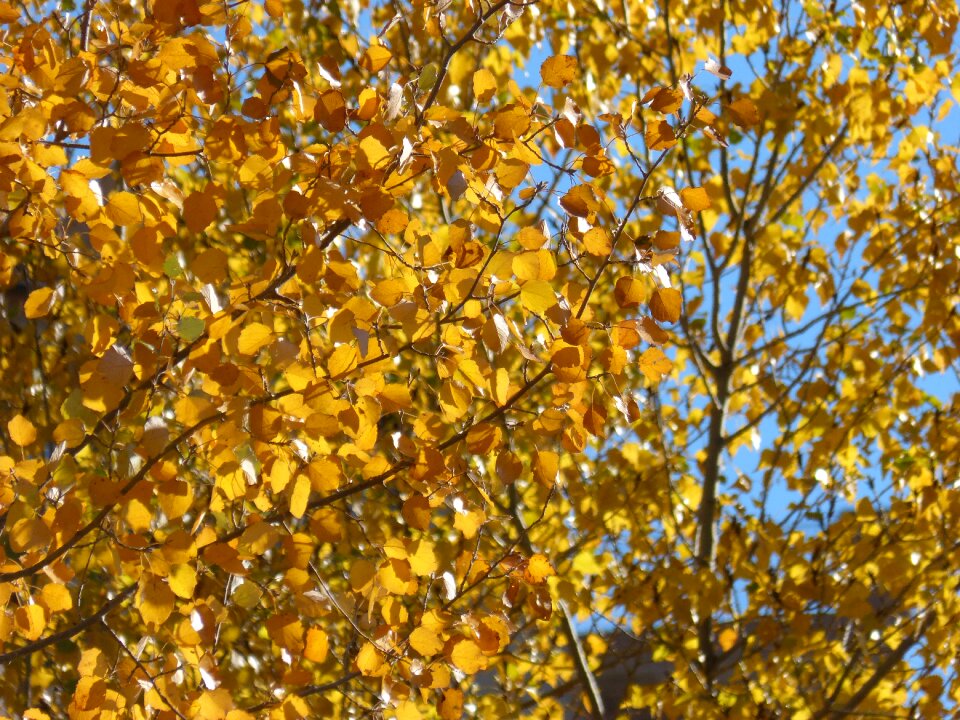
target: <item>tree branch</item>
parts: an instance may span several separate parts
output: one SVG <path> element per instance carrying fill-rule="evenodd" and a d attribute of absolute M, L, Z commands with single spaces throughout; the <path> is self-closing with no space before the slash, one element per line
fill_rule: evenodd
<path fill-rule="evenodd" d="M 98 623 L 108 614 L 122 604 L 135 590 L 137 586 L 135 583 L 126 587 L 104 605 L 94 614 L 84 619 L 67 629 L 37 640 L 16 649 L 0 655 L 0 668 L 18 658 L 28 655 L 52 645 L 71 638 Z"/>

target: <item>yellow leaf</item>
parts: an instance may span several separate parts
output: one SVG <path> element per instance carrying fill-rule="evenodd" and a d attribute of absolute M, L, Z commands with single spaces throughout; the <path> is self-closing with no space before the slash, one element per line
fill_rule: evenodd
<path fill-rule="evenodd" d="M 614 289 L 614 296 L 619 306 L 623 308 L 637 307 L 643 302 L 646 292 L 646 287 L 643 282 L 630 276 L 624 276 L 617 279 Z"/>
<path fill-rule="evenodd" d="M 600 227 L 594 227 L 585 233 L 583 240 L 585 250 L 592 255 L 605 256 L 609 254 L 612 249 L 612 243 L 606 231 Z"/>
<path fill-rule="evenodd" d="M 423 716 L 422 715 L 413 701 L 405 700 L 399 703 L 395 710 L 395 716 L 396 720 L 421 720 Z"/>
<path fill-rule="evenodd" d="M 196 571 L 193 566 L 186 564 L 177 564 L 172 567 L 168 579 L 170 589 L 178 596 L 185 599 L 192 599 L 197 584 Z"/>
<path fill-rule="evenodd" d="M 726 628 L 718 635 L 718 642 L 723 652 L 729 651 L 738 641 L 738 632 L 732 628 Z"/>
<path fill-rule="evenodd" d="M 24 305 L 24 310 L 25 316 L 29 319 L 34 319 L 42 317 L 48 314 L 52 307 L 55 297 L 53 289 L 49 287 L 44 287 L 31 292 Z"/>
<path fill-rule="evenodd" d="M 646 105 L 648 102 L 651 109 L 665 115 L 670 115 L 675 113 L 681 108 L 684 97 L 683 92 L 679 89 L 673 89 L 661 87 L 657 87 L 647 92 L 645 96 L 641 99 L 641 104 Z"/>
<path fill-rule="evenodd" d="M 485 103 L 492 99 L 496 92 L 498 85 L 495 77 L 489 70 L 481 69 L 474 73 L 472 82 L 474 95 L 477 101 L 481 103 Z"/>
<path fill-rule="evenodd" d="M 559 201 L 562 208 L 568 213 L 576 217 L 588 218 L 598 210 L 599 206 L 590 187 L 584 184 L 580 184 L 573 187 L 564 194 Z"/>
<path fill-rule="evenodd" d="M 410 553 L 407 558 L 413 573 L 419 576 L 428 576 L 433 574 L 437 571 L 438 563 L 433 544 L 425 539 L 420 539 L 414 543 L 411 549 L 414 551 Z"/>
<path fill-rule="evenodd" d="M 49 544 L 52 538 L 50 530 L 41 517 L 26 517 L 17 520 L 9 531 L 9 539 L 11 548 L 18 552 L 24 552 L 41 548 Z"/>
<path fill-rule="evenodd" d="M 41 602 L 50 613 L 66 612 L 73 608 L 73 601 L 70 592 L 64 585 L 56 583 L 49 583 L 42 588 L 41 595 Z"/>
<path fill-rule="evenodd" d="M 74 691 L 72 704 L 78 709 L 88 712 L 95 711 L 102 707 L 106 696 L 106 684 L 100 677 L 94 676 L 87 676 L 80 679 Z"/>
<path fill-rule="evenodd" d="M 174 607 L 175 597 L 169 586 L 158 576 L 151 574 L 144 574 L 141 579 L 140 584 L 135 600 L 135 604 L 140 613 L 143 620 L 148 626 L 157 626 L 165 622 L 172 612 Z"/>
<path fill-rule="evenodd" d="M 552 487 L 556 482 L 558 474 L 559 464 L 559 455 L 552 451 L 537 451 L 535 457 L 533 465 L 534 476 L 538 482 L 547 487 Z"/>
<path fill-rule="evenodd" d="M 671 288 L 663 288 L 655 291 L 650 302 L 650 308 L 653 316 L 657 321 L 674 323 L 678 321 L 680 317 L 682 305 L 682 295 L 678 290 Z"/>
<path fill-rule="evenodd" d="M 392 56 L 391 52 L 382 45 L 371 45 L 361 59 L 360 64 L 363 68 L 372 73 L 377 73 L 388 64 Z"/>
<path fill-rule="evenodd" d="M 266 629 L 271 640 L 280 647 L 296 652 L 301 652 L 303 648 L 303 626 L 297 614 L 282 612 L 267 619 L 265 623 Z"/>
<path fill-rule="evenodd" d="M 244 161 L 239 170 L 239 179 L 241 184 L 256 188 L 266 185 L 272 179 L 273 173 L 273 167 L 269 162 L 259 155 L 252 155 Z"/>
<path fill-rule="evenodd" d="M 283 17 L 283 6 L 281 0 L 265 0 L 264 7 L 268 15 L 273 19 L 279 19 Z"/>
<path fill-rule="evenodd" d="M 491 383 L 491 393 L 495 403 L 502 408 L 506 404 L 510 396 L 510 389 L 509 374 L 507 370 L 503 368 L 498 368 Z"/>
<path fill-rule="evenodd" d="M 466 539 L 472 539 L 486 520 L 485 515 L 482 510 L 474 510 L 455 514 L 454 519 L 454 528 L 461 532 Z"/>
<path fill-rule="evenodd" d="M 681 236 L 680 232 L 676 231 L 668 231 L 658 230 L 653 237 L 653 245 L 660 251 L 671 250 L 678 247 L 680 242 Z"/>
<path fill-rule="evenodd" d="M 541 77 L 543 81 L 547 86 L 559 89 L 573 81 L 576 75 L 577 63 L 577 59 L 572 56 L 559 55 L 548 58 L 541 66 Z"/>
<path fill-rule="evenodd" d="M 441 652 L 443 646 L 443 642 L 436 629 L 421 626 L 411 632 L 409 639 L 410 645 L 416 652 L 425 657 L 431 657 Z"/>
<path fill-rule="evenodd" d="M 665 119 L 655 123 L 651 123 L 645 134 L 645 141 L 648 147 L 652 151 L 659 151 L 667 149 L 676 144 L 677 140 L 672 126 Z"/>
<path fill-rule="evenodd" d="M 262 596 L 262 592 L 258 586 L 254 583 L 246 581 L 237 586 L 231 595 L 231 598 L 236 604 L 245 609 L 250 609 L 256 607 Z"/>
<path fill-rule="evenodd" d="M 449 654 L 449 658 L 452 664 L 466 674 L 474 674 L 483 670 L 487 667 L 488 661 L 487 657 L 483 654 L 478 644 L 472 640 L 464 638 L 455 642 L 452 647 Z"/>
<path fill-rule="evenodd" d="M 21 635 L 30 642 L 40 638 L 46 625 L 46 612 L 40 605 L 32 604 L 17 608 L 14 614 L 15 623 Z"/>
<path fill-rule="evenodd" d="M 368 677 L 378 676 L 384 664 L 381 655 L 375 646 L 371 642 L 366 642 L 360 650 L 357 656 L 356 661 L 357 667 L 361 674 Z"/>
<path fill-rule="evenodd" d="M 81 443 L 85 437 L 85 432 L 83 424 L 81 420 L 77 418 L 71 418 L 58 424 L 53 433 L 54 440 L 59 443 L 64 441 L 69 448 L 75 447 Z"/>
<path fill-rule="evenodd" d="M 509 631 L 505 621 L 500 617 L 492 615 L 483 619 L 480 624 L 478 629 L 479 635 L 479 644 L 483 652 L 487 655 L 494 655 L 502 651 L 509 642 Z"/>
<path fill-rule="evenodd" d="M 18 414 L 7 423 L 7 427 L 10 438 L 17 446 L 24 447 L 30 445 L 36 440 L 37 432 L 35 427 L 30 420 L 19 414 Z"/>
<path fill-rule="evenodd" d="M 357 348 L 352 345 L 346 344 L 342 344 L 335 349 L 328 360 L 328 371 L 332 379 L 339 379 L 344 377 L 357 367 L 359 360 L 359 354 Z"/>
<path fill-rule="evenodd" d="M 642 354 L 639 360 L 639 366 L 642 373 L 652 382 L 659 382 L 663 376 L 672 370 L 672 363 L 659 348 L 654 347 L 647 350 Z"/>
<path fill-rule="evenodd" d="M 443 691 L 441 697 L 438 709 L 441 720 L 460 720 L 463 714 L 463 708 L 464 704 L 463 695 L 463 691 L 455 688 L 448 688 Z"/>
<path fill-rule="evenodd" d="M 557 304 L 556 296 L 552 285 L 545 281 L 536 280 L 525 283 L 521 289 L 520 298 L 522 306 L 528 311 L 533 313 L 542 314 Z"/>
<path fill-rule="evenodd" d="M 193 720 L 226 720 L 228 713 L 233 709 L 234 705 L 230 692 L 222 687 L 215 690 L 202 692 L 191 704 L 187 715 Z"/>
<path fill-rule="evenodd" d="M 517 254 L 513 259 L 512 268 L 518 279 L 522 281 L 541 280 L 547 281 L 555 277 L 557 268 L 552 254 L 547 250 L 542 249 L 535 251 L 529 251 Z"/>
<path fill-rule="evenodd" d="M 422 530 L 426 530 L 429 526 L 431 521 L 432 511 L 428 500 L 420 495 L 413 495 L 404 502 L 402 509 L 402 515 L 407 524 L 415 528 Z"/>
<path fill-rule="evenodd" d="M 261 323 L 252 323 L 244 327 L 240 334 L 238 342 L 238 348 L 239 352 L 245 355 L 254 355 L 263 347 L 272 341 L 273 337 L 273 333 L 272 329 Z"/>
<path fill-rule="evenodd" d="M 711 202 L 706 190 L 702 187 L 690 187 L 680 191 L 680 197 L 683 204 L 686 208 L 694 212 L 699 212 L 707 209 L 711 207 Z"/>
<path fill-rule="evenodd" d="M 734 122 L 742 127 L 747 127 L 759 124 L 760 120 L 758 110 L 752 101 L 748 98 L 740 98 L 727 107 L 733 117 Z"/>
<path fill-rule="evenodd" d="M 294 483 L 290 501 L 290 514 L 294 517 L 298 519 L 302 517 L 306 510 L 311 490 L 311 483 L 309 478 L 306 474 L 300 473 Z"/>
<path fill-rule="evenodd" d="M 107 217 L 116 225 L 125 227 L 139 223 L 142 219 L 139 200 L 136 196 L 131 193 L 124 191 L 112 193 L 105 209 Z"/>
<path fill-rule="evenodd" d="M 376 223 L 376 227 L 381 233 L 388 234 L 399 234 L 409 225 L 409 217 L 406 212 L 399 208 L 391 208 L 378 219 Z"/>
<path fill-rule="evenodd" d="M 190 232 L 196 234 L 202 232 L 216 219 L 218 208 L 215 200 L 211 192 L 202 191 L 192 193 L 184 199 L 182 211 L 184 220 Z"/>
<path fill-rule="evenodd" d="M 549 240 L 542 229 L 543 226 L 529 226 L 521 229 L 517 235 L 516 239 L 520 246 L 527 250 L 538 250 Z"/>
<path fill-rule="evenodd" d="M 542 584 L 547 578 L 556 575 L 555 571 L 548 559 L 543 555 L 538 553 L 532 556 L 528 561 L 524 571 L 524 579 L 531 584 Z"/>
<path fill-rule="evenodd" d="M 312 627 L 307 630 L 304 651 L 304 657 L 310 661 L 320 663 L 327 659 L 329 648 L 329 643 L 327 634 L 319 628 Z"/>

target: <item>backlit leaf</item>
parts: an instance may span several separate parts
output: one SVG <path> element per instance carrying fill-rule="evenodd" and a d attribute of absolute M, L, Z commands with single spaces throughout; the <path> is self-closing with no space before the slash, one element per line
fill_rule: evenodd
<path fill-rule="evenodd" d="M 30 445 L 37 439 L 37 432 L 35 427 L 31 421 L 22 415 L 18 414 L 8 421 L 7 428 L 10 438 L 17 446 L 24 447 Z"/>
<path fill-rule="evenodd" d="M 541 65 L 541 77 L 544 83 L 550 87 L 559 89 L 570 83 L 575 79 L 577 67 L 577 61 L 574 56 L 558 55 L 549 58 Z"/>
<path fill-rule="evenodd" d="M 272 341 L 274 336 L 272 329 L 261 323 L 252 323 L 244 327 L 240 334 L 238 342 L 238 350 L 245 355 L 254 355 L 261 349 Z"/>

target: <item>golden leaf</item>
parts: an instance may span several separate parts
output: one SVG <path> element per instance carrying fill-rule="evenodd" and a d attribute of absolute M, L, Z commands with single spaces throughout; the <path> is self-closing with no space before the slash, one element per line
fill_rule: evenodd
<path fill-rule="evenodd" d="M 577 59 L 572 56 L 559 55 L 548 58 L 541 66 L 541 77 L 544 83 L 550 87 L 559 89 L 570 83 L 575 79 L 577 67 Z"/>
<path fill-rule="evenodd" d="M 639 366 L 644 375 L 652 382 L 659 382 L 663 376 L 671 371 L 673 366 L 671 361 L 664 354 L 660 349 L 655 347 L 647 349 L 640 357 L 639 362 Z"/>
<path fill-rule="evenodd" d="M 682 295 L 678 290 L 671 288 L 662 288 L 655 291 L 650 301 L 650 308 L 653 316 L 657 321 L 674 323 L 678 321 L 680 317 L 682 306 Z"/>
<path fill-rule="evenodd" d="M 711 201 L 705 189 L 701 187 L 692 187 L 681 190 L 679 194 L 683 205 L 692 212 L 699 212 L 707 209 L 711 207 Z"/>
<path fill-rule="evenodd" d="M 7 424 L 7 429 L 11 440 L 18 446 L 23 447 L 30 445 L 37 439 L 37 432 L 35 427 L 30 420 L 26 418 L 22 415 L 18 414 L 11 419 Z"/>
<path fill-rule="evenodd" d="M 321 663 L 325 661 L 328 655 L 329 647 L 328 636 L 324 631 L 318 628 L 312 627 L 307 630 L 304 648 L 304 657 L 313 662 Z"/>
<path fill-rule="evenodd" d="M 145 573 L 141 579 L 135 599 L 135 604 L 144 622 L 149 626 L 155 627 L 164 623 L 174 610 L 175 596 L 168 585 L 159 577 L 153 574 Z"/>
<path fill-rule="evenodd" d="M 193 566 L 186 564 L 177 564 L 172 567 L 167 579 L 169 586 L 173 593 L 179 597 L 186 599 L 192 599 L 197 583 L 196 571 Z"/>
<path fill-rule="evenodd" d="M 261 323 L 254 323 L 250 324 L 243 328 L 238 339 L 238 348 L 239 352 L 245 355 L 255 355 L 259 350 L 272 341 L 274 335 L 272 329 Z"/>
<path fill-rule="evenodd" d="M 14 621 L 18 631 L 27 641 L 34 641 L 40 638 L 46 625 L 46 612 L 42 606 L 34 604 L 18 607 L 14 612 Z"/>
<path fill-rule="evenodd" d="M 544 313 L 557 304 L 557 299 L 552 285 L 545 281 L 536 280 L 525 283 L 521 289 L 520 296 L 520 300 L 523 307 L 530 312 L 538 314 Z"/>
<path fill-rule="evenodd" d="M 524 569 L 524 579 L 531 584 L 542 584 L 547 578 L 555 575 L 556 573 L 548 559 L 543 555 L 538 553 L 529 558 Z"/>
<path fill-rule="evenodd" d="M 289 509 L 291 515 L 298 519 L 302 517 L 306 510 L 311 490 L 311 483 L 309 477 L 305 474 L 300 473 L 297 477 L 292 487 Z"/>
<path fill-rule="evenodd" d="M 727 108 L 733 117 L 735 123 L 743 127 L 750 127 L 759 124 L 760 120 L 759 113 L 753 102 L 748 98 L 740 98 L 729 105 Z"/>
<path fill-rule="evenodd" d="M 411 647 L 422 656 L 427 657 L 431 657 L 441 652 L 443 648 L 443 641 L 436 629 L 421 626 L 417 628 L 410 633 L 409 640 Z"/>
<path fill-rule="evenodd" d="M 24 305 L 24 314 L 29 319 L 34 319 L 46 316 L 52 308 L 55 299 L 55 295 L 53 289 L 48 287 L 44 287 L 31 292 Z"/>
<path fill-rule="evenodd" d="M 489 70 L 481 69 L 474 73 L 472 80 L 473 93 L 477 101 L 481 103 L 485 103 L 492 99 L 496 92 L 498 84 L 494 75 Z"/>
<path fill-rule="evenodd" d="M 475 674 L 487 668 L 488 661 L 478 644 L 474 641 L 466 638 L 461 638 L 454 642 L 448 653 L 449 660 L 458 669 L 469 675 Z"/>
<path fill-rule="evenodd" d="M 55 583 L 49 583 L 43 587 L 41 594 L 41 602 L 50 614 L 57 613 L 66 612 L 72 609 L 74 605 L 71 594 L 67 587 L 61 584 Z"/>
<path fill-rule="evenodd" d="M 380 675 L 384 669 L 384 665 L 382 657 L 380 653 L 372 643 L 366 641 L 361 648 L 357 656 L 356 661 L 357 668 L 365 677 L 372 677 Z"/>

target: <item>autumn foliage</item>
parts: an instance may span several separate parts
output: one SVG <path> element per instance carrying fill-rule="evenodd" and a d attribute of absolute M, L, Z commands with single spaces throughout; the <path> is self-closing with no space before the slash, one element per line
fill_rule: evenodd
<path fill-rule="evenodd" d="M 956 370 L 960 332 L 957 7 L 953 1 L 872 3 L 553 0 L 328 2 L 301 0 L 0 0 L 0 714 L 28 718 L 384 718 L 645 717 L 943 717 L 960 699 L 956 660 L 960 644 L 960 408 Z"/>

